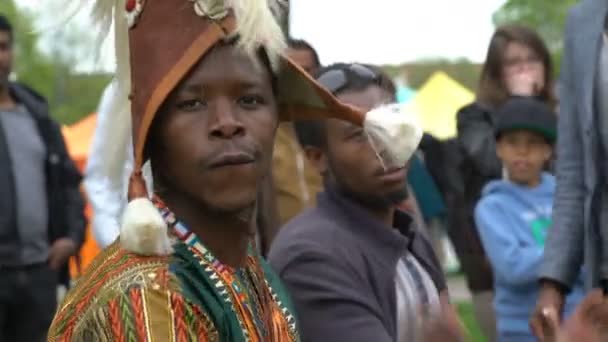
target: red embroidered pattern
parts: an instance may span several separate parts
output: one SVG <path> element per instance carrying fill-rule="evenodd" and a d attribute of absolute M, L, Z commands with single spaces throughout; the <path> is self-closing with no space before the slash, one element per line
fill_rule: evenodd
<path fill-rule="evenodd" d="M 118 300 L 114 299 L 114 300 L 109 301 L 108 305 L 109 313 L 110 326 L 112 330 L 113 337 L 115 337 L 119 341 L 124 341 L 125 339 L 122 328 L 121 316 L 119 307 Z"/>
<path fill-rule="evenodd" d="M 142 289 L 138 288 L 132 288 L 129 293 L 131 302 L 132 310 L 134 314 L 135 324 L 135 329 L 137 333 L 138 341 L 145 342 L 148 340 L 147 337 L 145 322 L 143 299 L 141 293 Z"/>

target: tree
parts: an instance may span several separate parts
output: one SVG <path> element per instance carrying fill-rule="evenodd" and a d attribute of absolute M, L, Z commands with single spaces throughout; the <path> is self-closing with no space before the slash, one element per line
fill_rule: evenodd
<path fill-rule="evenodd" d="M 496 25 L 500 25 L 510 23 L 518 23 L 527 26 L 536 30 L 543 38 L 552 54 L 556 71 L 559 70 L 563 46 L 563 33 L 568 9 L 575 4 L 578 0 L 507 0 L 505 4 L 494 14 L 493 20 Z"/>
<path fill-rule="evenodd" d="M 76 32 L 72 30 L 60 30 L 67 32 L 57 33 L 53 42 L 57 49 L 53 49 L 51 53 L 45 54 L 40 48 L 40 32 L 36 31 L 33 15 L 22 8 L 15 6 L 14 0 L 0 0 L 0 14 L 5 15 L 14 27 L 15 47 L 14 76 L 18 81 L 26 84 L 42 94 L 48 101 L 52 115 L 60 122 L 66 124 L 72 123 L 95 110 L 103 89 L 110 79 L 110 75 L 101 73 L 95 74 L 86 74 L 80 73 L 75 69 L 77 60 L 82 57 L 86 50 L 91 51 L 91 40 L 86 36 L 86 32 Z"/>

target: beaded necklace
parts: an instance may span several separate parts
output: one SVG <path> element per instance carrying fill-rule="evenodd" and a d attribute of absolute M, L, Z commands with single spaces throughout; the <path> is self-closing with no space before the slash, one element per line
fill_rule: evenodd
<path fill-rule="evenodd" d="M 234 268 L 220 262 L 204 245 L 196 235 L 186 227 L 160 199 L 154 199 L 155 204 L 174 235 L 185 244 L 199 262 L 205 274 L 215 285 L 221 297 L 225 302 L 230 304 L 231 308 L 238 318 L 240 326 L 246 341 L 272 341 L 297 340 L 297 333 L 295 329 L 295 320 L 287 308 L 283 305 L 266 280 L 254 248 L 250 246 L 244 267 Z M 277 323 L 277 316 L 288 328 L 289 336 L 277 336 L 273 328 Z"/>

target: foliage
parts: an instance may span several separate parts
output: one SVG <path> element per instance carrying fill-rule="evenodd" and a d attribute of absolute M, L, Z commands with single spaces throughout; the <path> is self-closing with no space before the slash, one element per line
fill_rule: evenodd
<path fill-rule="evenodd" d="M 501 8 L 494 13 L 493 20 L 496 25 L 511 23 L 518 23 L 535 29 L 544 39 L 553 56 L 556 74 L 559 70 L 563 46 L 563 32 L 568 9 L 578 1 L 576 0 L 507 0 Z M 392 77 L 406 76 L 408 85 L 412 88 L 417 89 L 436 71 L 443 71 L 463 85 L 473 91 L 477 91 L 477 85 L 482 66 L 463 59 L 454 61 L 443 59 L 434 60 L 422 60 L 398 66 L 383 66 L 384 70 Z"/>
<path fill-rule="evenodd" d="M 563 33 L 568 9 L 578 1 L 576 0 L 561 0 L 557 1 L 553 0 L 508 0 L 494 15 L 493 19 L 495 24 L 498 25 L 509 23 L 519 23 L 530 27 L 534 29 L 543 37 L 553 56 L 557 71 L 560 64 L 563 46 Z"/>
<path fill-rule="evenodd" d="M 63 91 L 62 95 L 54 95 L 53 113 L 54 117 L 60 122 L 67 124 L 71 124 L 96 110 L 99 101 L 105 87 L 110 81 L 111 75 L 101 73 L 97 74 L 83 74 L 74 73 L 67 74 L 67 78 L 64 80 L 65 84 L 61 88 Z M 61 97 L 64 100 L 57 100 Z"/>
<path fill-rule="evenodd" d="M 14 28 L 15 46 L 14 77 L 20 82 L 27 84 L 47 98 L 53 116 L 62 123 L 69 124 L 78 120 L 95 110 L 103 89 L 110 79 L 110 75 L 100 74 L 86 74 L 78 73 L 76 69 L 76 62 L 79 57 L 72 51 L 82 51 L 79 46 L 90 44 L 90 38 L 82 34 L 71 32 L 64 36 L 57 34 L 57 40 L 52 43 L 58 48 L 49 54 L 43 53 L 40 48 L 40 33 L 36 31 L 32 14 L 16 6 L 14 0 L 0 0 L 0 14 L 5 15 L 11 22 Z"/>

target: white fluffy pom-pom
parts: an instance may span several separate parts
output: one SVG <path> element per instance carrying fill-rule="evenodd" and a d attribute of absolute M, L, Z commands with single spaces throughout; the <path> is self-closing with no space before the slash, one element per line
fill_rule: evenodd
<path fill-rule="evenodd" d="M 417 149 L 422 138 L 423 132 L 420 122 L 415 114 L 411 105 L 397 104 L 390 104 L 378 107 L 367 113 L 364 122 L 364 129 L 367 133 L 370 139 L 371 145 L 383 164 L 385 169 L 405 166 Z"/>
<path fill-rule="evenodd" d="M 142 255 L 167 255 L 172 253 L 171 241 L 168 236 L 167 225 L 158 211 L 150 200 L 146 198 L 137 198 L 129 202 L 123 215 L 120 238 L 121 247 L 131 252 Z"/>

